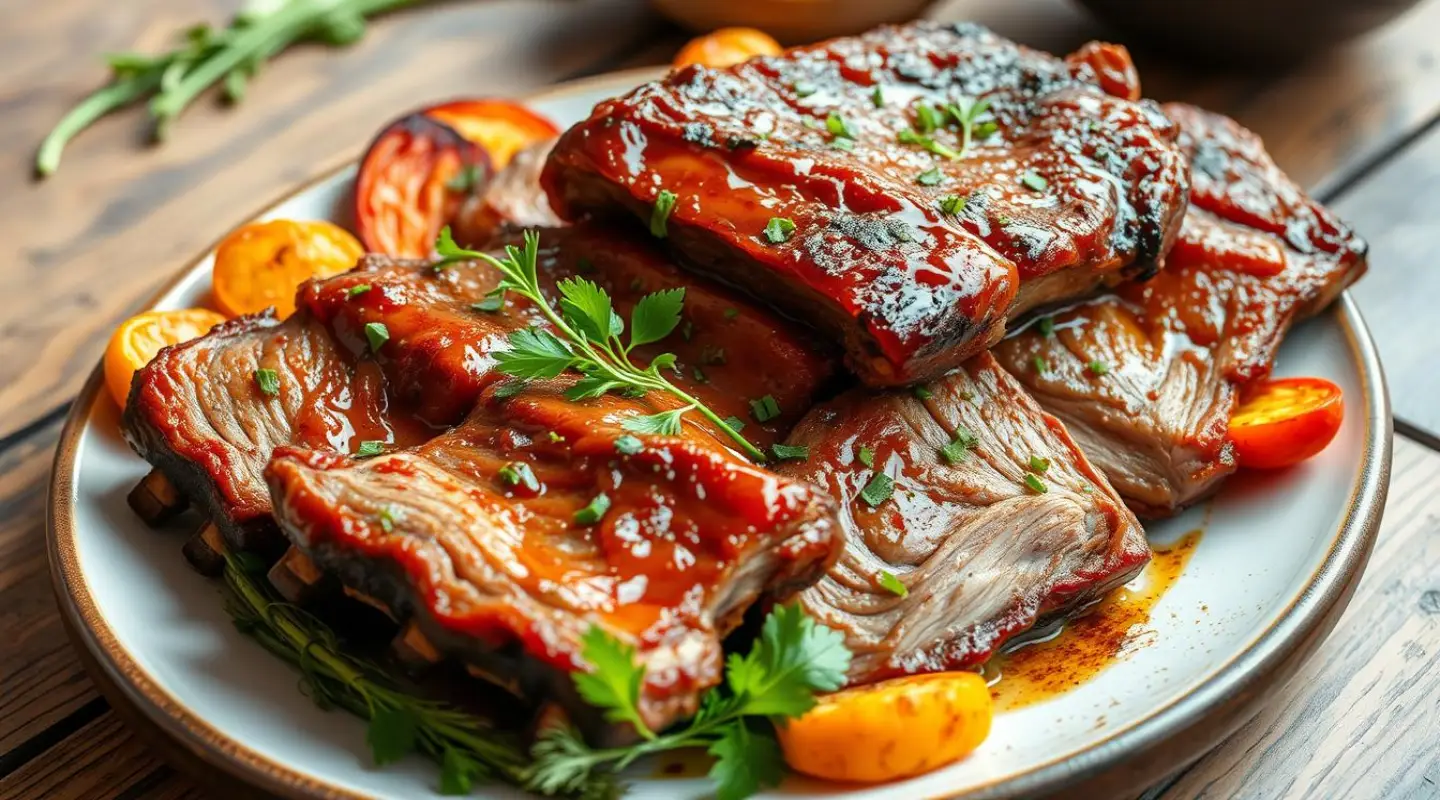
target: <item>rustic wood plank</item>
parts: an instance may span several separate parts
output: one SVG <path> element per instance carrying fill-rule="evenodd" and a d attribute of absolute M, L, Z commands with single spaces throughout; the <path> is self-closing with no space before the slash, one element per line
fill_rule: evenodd
<path fill-rule="evenodd" d="M 1434 489 L 1440 482 L 1440 454 L 1397 436 L 1391 489 L 1377 546 L 1355 596 L 1330 637 L 1294 679 L 1252 721 L 1187 772 L 1161 796 L 1165 800 L 1200 798 L 1346 798 L 1352 800 L 1440 796 L 1440 759 L 1434 745 L 1440 738 L 1440 671 L 1433 669 L 1440 650 L 1440 504 Z"/>
<path fill-rule="evenodd" d="M 202 797 L 192 783 L 174 773 L 142 742 L 129 733 L 114 712 L 108 712 L 70 737 L 0 780 L 0 800 L 30 800 L 34 798 L 53 798 L 57 800 L 109 800 L 137 798 L 174 800 Z"/>
<path fill-rule="evenodd" d="M 1353 290 L 1379 348 L 1385 368 L 1396 416 L 1435 436 L 1440 435 L 1440 372 L 1435 369 L 1434 335 L 1427 324 L 1434 319 L 1434 298 L 1440 295 L 1440 272 L 1434 268 L 1437 234 L 1436 220 L 1440 218 L 1440 129 L 1435 129 L 1346 192 L 1336 204 L 1338 210 L 1368 238 L 1372 246 L 1370 272 Z"/>
<path fill-rule="evenodd" d="M 49 468 L 60 427 L 56 422 L 0 455 L 0 639 L 5 645 L 0 647 L 0 756 L 10 752 L 98 697 L 68 644 L 52 595 L 45 549 L 45 509 Z"/>
<path fill-rule="evenodd" d="M 255 80 L 242 108 L 232 111 L 202 100 L 177 122 L 164 148 L 143 147 L 145 125 L 138 109 L 107 120 L 75 141 L 56 176 L 41 184 L 22 184 L 35 145 L 70 105 L 103 80 L 98 54 L 123 49 L 159 50 L 176 31 L 200 19 L 221 20 L 240 0 L 139 0 L 120 4 L 45 3 L 6 18 L 0 37 L 0 167 L 10 178 L 0 196 L 0 234 L 17 256 L 0 267 L 0 295 L 28 300 L 0 307 L 0 438 L 73 395 L 98 357 L 109 331 L 190 258 L 261 205 L 326 167 L 357 154 L 383 122 L 411 108 L 459 95 L 521 93 L 571 76 L 607 69 L 651 40 L 659 24 L 641 0 L 497 0 L 431 4 L 377 21 L 366 38 L 345 52 L 306 46 L 284 55 Z"/>

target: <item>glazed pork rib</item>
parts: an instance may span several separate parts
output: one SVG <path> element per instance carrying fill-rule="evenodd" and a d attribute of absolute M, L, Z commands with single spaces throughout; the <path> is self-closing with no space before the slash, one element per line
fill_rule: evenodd
<path fill-rule="evenodd" d="M 278 543 L 262 473 L 275 448 L 289 444 L 330 452 L 353 453 L 368 439 L 399 447 L 422 443 L 464 419 L 496 378 L 494 354 L 512 331 L 539 323 L 536 310 L 512 297 L 499 312 L 473 309 L 497 284 L 498 272 L 482 262 L 461 263 L 436 272 L 427 262 L 397 262 L 370 256 L 353 272 L 301 287 L 295 315 L 280 324 L 268 316 L 236 320 L 199 339 L 165 350 L 137 374 L 122 426 L 133 447 L 201 505 L 235 547 L 270 550 Z M 541 231 L 540 272 L 548 286 L 567 276 L 584 275 L 608 290 L 622 316 L 646 293 L 686 286 L 684 321 L 679 332 L 657 346 L 677 354 L 685 386 L 723 414 L 749 419 L 751 400 L 773 396 L 780 414 L 763 422 L 751 420 L 745 434 L 762 447 L 778 439 L 801 416 L 836 369 L 836 362 L 796 327 L 743 301 L 734 293 L 686 275 L 667 262 L 649 241 L 589 225 Z M 280 388 L 273 397 L 262 393 L 254 373 L 261 368 L 276 370 Z M 388 337 L 375 352 L 364 330 L 370 324 L 383 325 Z"/>
<path fill-rule="evenodd" d="M 1009 318 L 1030 308 L 1150 272 L 1179 229 L 1187 188 L 1187 166 L 1173 141 L 1174 127 L 1152 103 L 1135 101 L 1139 88 L 1124 48 L 1094 43 L 1065 61 L 1015 44 L 976 26 L 919 22 L 801 48 L 724 69 L 688 67 L 597 107 L 590 118 L 561 135 L 541 178 L 560 216 L 638 215 L 692 267 L 730 283 L 843 341 L 849 366 L 869 385 L 897 385 L 935 377 L 996 342 Z M 970 102 L 989 103 L 962 126 Z"/>
<path fill-rule="evenodd" d="M 780 468 L 785 476 L 818 485 L 838 500 L 846 544 L 840 559 L 818 583 L 799 594 L 801 605 L 819 622 L 844 632 L 854 657 L 849 681 L 862 684 L 901 675 L 971 668 L 989 659 L 1009 640 L 1039 625 L 1082 609 L 1137 573 L 1150 558 L 1142 529 L 1101 474 L 1086 459 L 1059 421 L 1044 412 L 987 353 L 927 387 L 924 400 L 912 393 L 852 391 L 811 411 L 791 435 L 790 443 L 809 446 L 809 459 Z M 875 475 L 886 475 L 894 482 L 891 494 L 875 493 Z M 896 579 L 904 591 L 886 585 Z"/>
<path fill-rule="evenodd" d="M 504 398 L 492 390 L 465 424 L 419 448 L 362 461 L 326 452 L 281 449 L 267 469 L 277 517 L 290 539 L 317 563 L 414 620 L 437 647 L 488 672 L 514 678 L 527 699 L 556 699 L 594 740 L 607 739 L 606 726 L 574 693 L 570 673 L 582 668 L 582 638 L 593 624 L 634 646 L 647 671 L 641 706 L 647 725 L 656 730 L 696 711 L 700 694 L 721 679 L 722 639 L 761 595 L 783 596 L 816 580 L 840 550 L 833 500 L 811 485 L 768 472 L 735 454 L 718 433 L 688 422 L 679 436 L 634 433 L 621 426 L 626 418 L 674 407 L 669 395 L 632 399 L 612 395 L 579 403 L 564 399 L 565 378 Z"/>
<path fill-rule="evenodd" d="M 1225 439 L 1228 418 L 1245 388 L 1268 374 L 1281 340 L 1293 322 L 1321 310 L 1366 270 L 1366 244 L 1326 209 L 1308 198 L 1271 160 L 1258 137 L 1224 116 L 1174 103 L 1165 110 L 1181 127 L 1180 141 L 1193 165 L 1193 192 L 1181 235 L 1160 275 L 1054 315 L 1044 326 L 1032 325 L 996 347 L 995 354 L 1046 409 L 1064 421 L 1084 449 L 1138 514 L 1164 517 L 1205 496 L 1237 468 Z"/>

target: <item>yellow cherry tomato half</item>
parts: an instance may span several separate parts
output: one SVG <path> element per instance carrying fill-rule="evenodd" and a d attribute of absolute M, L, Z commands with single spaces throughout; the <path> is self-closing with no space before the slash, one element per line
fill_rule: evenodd
<path fill-rule="evenodd" d="M 244 225 L 227 236 L 217 249 L 212 276 L 212 290 L 220 310 L 231 316 L 256 313 L 273 306 L 281 319 L 295 311 L 294 300 L 298 287 L 308 279 L 329 277 L 350 270 L 365 251 L 353 235 L 334 224 L 322 221 L 272 220 Z"/>
<path fill-rule="evenodd" d="M 1343 393 L 1339 386 L 1325 379 L 1309 377 L 1267 380 L 1250 390 L 1231 416 L 1227 430 L 1239 465 L 1254 469 L 1276 469 L 1292 465 L 1316 455 L 1328 445 L 1340 428 L 1344 414 Z"/>
<path fill-rule="evenodd" d="M 855 687 L 820 697 L 817 705 L 803 716 L 776 726 L 785 761 L 796 771 L 827 780 L 866 783 L 884 782 L 914 776 L 945 766 L 972 752 L 989 734 L 994 710 L 987 683 L 980 675 L 968 672 L 946 672 L 894 679 L 867 686 Z"/>
<path fill-rule="evenodd" d="M 715 68 L 731 66 L 759 56 L 779 55 L 783 50 L 776 40 L 762 31 L 752 28 L 733 27 L 720 29 L 692 40 L 683 47 L 672 62 L 672 66 L 676 69 L 693 64 Z"/>
<path fill-rule="evenodd" d="M 116 329 L 109 342 L 103 358 L 103 368 L 108 389 L 121 408 L 125 407 L 133 378 L 136 371 L 151 361 L 162 348 L 203 336 L 215 326 L 227 321 L 224 316 L 210 309 L 193 308 L 180 310 L 144 312 L 126 320 Z"/>

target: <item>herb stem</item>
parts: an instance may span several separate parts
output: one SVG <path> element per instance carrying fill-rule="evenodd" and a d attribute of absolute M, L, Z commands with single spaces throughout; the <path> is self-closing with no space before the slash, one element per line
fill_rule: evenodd
<path fill-rule="evenodd" d="M 35 166 L 36 172 L 40 177 L 48 176 L 58 168 L 64 148 L 73 137 L 109 113 L 137 102 L 160 85 L 162 70 L 152 68 L 132 77 L 114 82 L 94 92 L 69 111 L 44 139 L 37 151 Z"/>

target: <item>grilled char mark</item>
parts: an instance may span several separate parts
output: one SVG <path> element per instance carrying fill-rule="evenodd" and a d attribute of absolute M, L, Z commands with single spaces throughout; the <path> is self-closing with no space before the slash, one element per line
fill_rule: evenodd
<path fill-rule="evenodd" d="M 1133 508 L 1144 516 L 1166 516 L 1214 491 L 1237 467 L 1225 438 L 1229 417 L 1244 388 L 1268 375 L 1281 340 L 1294 322 L 1323 308 L 1365 271 L 1366 244 L 1325 208 L 1311 200 L 1273 164 L 1257 137 L 1228 118 L 1174 103 L 1165 109 L 1181 126 L 1179 142 L 1193 162 L 1192 201 L 1179 240 L 1167 256 L 1168 267 L 1151 281 L 1124 285 L 1111 294 L 1054 315 L 1052 336 L 1030 327 L 996 347 L 996 356 L 1033 392 L 1044 408 L 1060 417 Z"/>
<path fill-rule="evenodd" d="M 574 702 L 569 675 L 584 666 L 579 639 L 593 624 L 635 646 L 648 671 L 642 704 L 648 725 L 657 729 L 697 709 L 698 696 L 722 676 L 721 640 L 760 595 L 782 596 L 817 579 L 840 549 L 833 501 L 807 484 L 774 475 L 741 459 L 706 427 L 687 423 L 679 436 L 636 434 L 621 427 L 625 417 L 674 407 L 667 395 L 635 399 L 612 396 L 574 404 L 560 396 L 568 381 L 560 379 L 503 399 L 492 393 L 462 426 L 416 449 L 359 462 L 343 456 L 292 449 L 279 450 L 267 472 L 278 518 L 288 536 L 319 564 L 362 586 L 402 614 L 412 614 L 439 648 L 492 672 L 520 677 L 530 698 L 559 697 L 584 719 L 583 704 Z M 576 514 L 603 492 L 611 505 L 595 525 L 576 521 Z M 505 478 L 503 468 L 524 463 L 536 478 L 536 488 Z M 635 435 L 645 446 L 632 456 L 618 453 L 616 439 Z M 597 720 L 589 719 L 591 734 L 603 739 Z"/>
<path fill-rule="evenodd" d="M 791 435 L 791 442 L 810 446 L 810 459 L 782 467 L 782 475 L 817 484 L 838 500 L 846 547 L 839 560 L 819 582 L 799 595 L 801 604 L 817 621 L 843 631 L 854 655 L 849 682 L 863 684 L 901 675 L 971 668 L 987 660 L 1008 641 L 1043 621 L 1077 611 L 1136 574 L 1150 557 L 1141 528 L 1103 477 L 1090 465 L 1059 422 L 1047 414 L 985 353 L 928 387 L 931 395 L 924 401 L 907 392 L 851 392 L 813 410 Z M 878 471 L 895 479 L 893 496 L 874 507 L 861 496 L 863 489 Z M 1033 455 L 1050 461 L 1038 477 L 1047 491 L 1040 493 L 1025 483 Z M 952 461 L 941 455 L 941 448 L 970 435 L 974 442 Z M 881 583 L 888 572 L 908 589 L 902 597 Z M 873 452 L 872 468 L 860 461 L 861 446 Z"/>
<path fill-rule="evenodd" d="M 977 27 L 917 23 L 837 40 L 720 70 L 690 67 L 597 107 L 591 118 L 562 135 L 541 178 L 562 217 L 627 211 L 648 221 L 661 188 L 678 195 L 666 236 L 688 263 L 818 326 L 846 344 L 849 364 L 867 383 L 888 385 L 932 377 L 987 346 L 1001 333 L 1007 315 L 1151 269 L 1178 229 L 1186 192 L 1186 165 L 1173 143 L 1174 127 L 1154 106 L 1107 94 L 1101 85 L 1132 94 L 1112 78 L 1129 61 L 1121 48 L 1095 46 L 1105 55 L 1068 63 L 1016 45 Z M 941 111 L 964 97 L 985 97 L 998 132 L 976 141 L 965 158 L 953 160 L 897 138 L 921 124 L 918 105 Z M 788 218 L 796 228 L 785 242 L 773 242 L 763 232 L 771 217 Z M 944 148 L 961 149 L 954 119 L 940 129 L 924 133 Z M 941 211 L 942 197 L 967 198 L 958 215 Z M 1112 62 L 1103 81 L 1093 64 Z"/>

